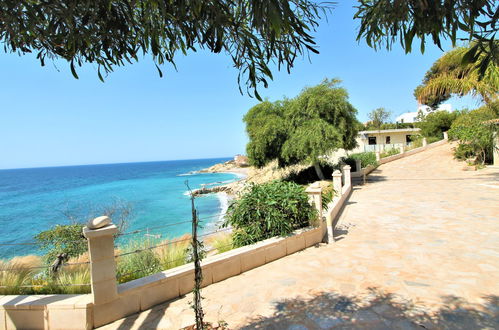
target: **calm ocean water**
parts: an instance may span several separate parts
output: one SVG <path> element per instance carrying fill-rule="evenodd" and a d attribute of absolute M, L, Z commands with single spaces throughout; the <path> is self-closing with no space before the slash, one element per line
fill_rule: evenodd
<path fill-rule="evenodd" d="M 94 211 L 105 206 L 119 201 L 131 204 L 133 211 L 130 223 L 127 231 L 190 220 L 190 202 L 184 182 L 188 180 L 192 189 L 199 188 L 201 184 L 237 180 L 237 175 L 226 173 L 191 173 L 229 159 L 216 159 L 187 160 L 156 162 L 76 166 L 27 169 L 0 170 L 0 243 L 18 243 L 33 242 L 34 235 L 57 224 L 70 224 L 69 220 L 63 215 L 63 211 L 68 211 L 83 218 Z M 196 204 L 201 218 L 209 218 L 205 221 L 218 222 L 217 216 L 227 204 L 223 195 L 211 194 L 196 199 Z M 0 258 L 39 253 L 36 246 L 0 246 Z M 175 237 L 190 232 L 190 224 L 185 224 L 151 231 L 151 234 L 160 234 L 162 239 Z"/>

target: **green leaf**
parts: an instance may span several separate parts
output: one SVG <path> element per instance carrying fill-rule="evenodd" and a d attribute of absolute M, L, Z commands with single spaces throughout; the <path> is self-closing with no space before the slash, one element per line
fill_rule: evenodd
<path fill-rule="evenodd" d="M 73 60 L 71 60 L 70 65 L 71 72 L 74 78 L 79 79 L 79 78 L 77 74 L 75 69 Z"/>

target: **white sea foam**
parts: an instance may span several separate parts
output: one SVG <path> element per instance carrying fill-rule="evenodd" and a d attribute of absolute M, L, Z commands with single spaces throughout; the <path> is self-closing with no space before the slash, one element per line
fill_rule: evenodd
<path fill-rule="evenodd" d="M 216 194 L 218 198 L 220 203 L 220 213 L 218 219 L 219 222 L 223 222 L 227 211 L 228 209 L 230 199 L 229 198 L 228 194 L 224 192 L 220 192 Z"/>
<path fill-rule="evenodd" d="M 176 175 L 178 176 L 189 176 L 199 174 L 198 171 L 191 171 L 186 173 L 180 174 Z"/>

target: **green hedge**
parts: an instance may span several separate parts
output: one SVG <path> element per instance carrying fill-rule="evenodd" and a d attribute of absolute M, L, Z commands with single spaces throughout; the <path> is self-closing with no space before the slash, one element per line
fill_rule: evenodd
<path fill-rule="evenodd" d="M 246 193 L 239 199 L 233 201 L 229 207 L 224 224 L 225 227 L 230 226 L 234 227 L 233 239 L 235 248 L 254 243 L 271 237 L 288 235 L 297 229 L 309 226 L 312 220 L 317 217 L 317 212 L 308 202 L 308 198 L 304 187 L 292 182 L 278 181 L 257 185 L 252 185 Z"/>
<path fill-rule="evenodd" d="M 361 153 L 356 153 L 352 154 L 347 157 L 343 157 L 340 161 L 351 166 L 351 172 L 355 172 L 359 170 L 356 168 L 356 160 L 360 160 L 361 162 L 361 167 L 364 168 L 368 166 L 368 165 L 377 166 L 378 164 L 376 160 L 376 156 L 375 152 L 363 152 Z"/>
<path fill-rule="evenodd" d="M 399 148 L 394 148 L 387 150 L 380 153 L 380 157 L 383 158 L 399 154 L 400 152 Z"/>

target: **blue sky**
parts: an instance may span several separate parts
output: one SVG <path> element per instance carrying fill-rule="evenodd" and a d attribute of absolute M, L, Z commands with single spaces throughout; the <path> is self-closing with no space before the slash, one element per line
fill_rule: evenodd
<path fill-rule="evenodd" d="M 119 68 L 107 77 L 104 84 L 98 80 L 95 65 L 87 64 L 78 70 L 81 79 L 73 79 L 66 62 L 60 61 L 41 67 L 35 57 L 0 53 L 0 66 L 2 70 L 0 81 L 0 168 L 13 168 L 200 158 L 223 157 L 243 153 L 247 142 L 242 117 L 250 107 L 258 103 L 256 99 L 240 94 L 237 85 L 237 71 L 233 68 L 229 56 L 199 52 L 177 57 L 178 72 L 167 65 L 163 67 L 164 77 L 160 79 L 151 58 L 146 58 L 138 63 Z M 425 72 L 442 53 L 436 46 L 428 45 L 424 56 L 417 51 L 406 56 L 398 45 L 390 52 L 384 50 L 376 51 L 355 40 L 358 22 L 353 20 L 354 9 L 345 1 L 338 5 L 329 18 L 329 22 L 324 21 L 316 34 L 320 55 L 311 54 L 310 59 L 298 60 L 290 75 L 285 72 L 276 73 L 268 89 L 260 88 L 260 95 L 271 100 L 295 96 L 303 87 L 317 84 L 325 78 L 340 78 L 350 94 L 350 102 L 359 110 L 358 119 L 363 121 L 367 120 L 367 113 L 378 107 L 384 107 L 392 111 L 394 116 L 406 111 L 415 111 L 417 104 L 413 96 L 413 90 L 420 82 Z M 475 100 L 450 100 L 455 108 L 478 105 Z"/>

